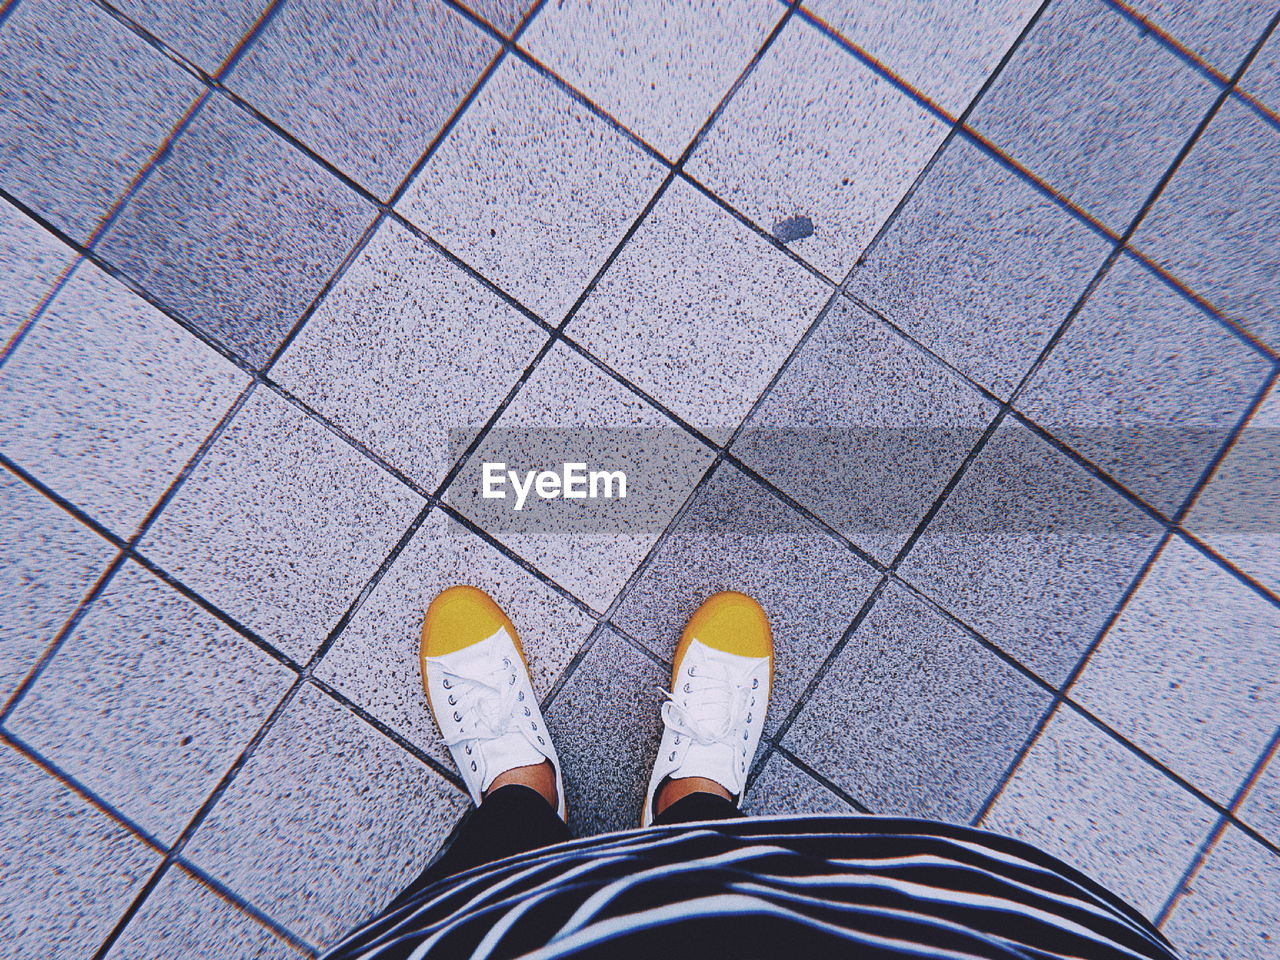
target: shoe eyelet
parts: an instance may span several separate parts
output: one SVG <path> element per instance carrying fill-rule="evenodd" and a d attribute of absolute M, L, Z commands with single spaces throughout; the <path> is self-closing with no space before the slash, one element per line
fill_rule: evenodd
<path fill-rule="evenodd" d="M 757 689 L 759 684 L 758 678 L 753 678 L 752 689 Z"/>
<path fill-rule="evenodd" d="M 446 689 L 451 689 L 453 685 L 448 678 L 442 680 L 442 686 Z"/>
<path fill-rule="evenodd" d="M 531 729 L 535 731 L 539 728 L 536 722 L 531 722 Z"/>
<path fill-rule="evenodd" d="M 689 666 L 687 673 L 689 677 L 694 677 L 696 676 L 694 664 Z"/>
<path fill-rule="evenodd" d="M 674 742 L 677 746 L 681 743 L 681 739 L 679 735 L 674 738 Z"/>
<path fill-rule="evenodd" d="M 473 760 L 470 765 L 472 771 L 475 772 L 477 769 L 477 763 Z"/>
<path fill-rule="evenodd" d="M 516 682 L 516 674 L 512 673 L 509 681 L 509 685 L 514 685 Z"/>
<path fill-rule="evenodd" d="M 748 740 L 749 738 L 749 733 L 748 731 L 744 731 L 743 738 L 744 742 Z"/>
<path fill-rule="evenodd" d="M 504 667 L 510 668 L 512 665 L 510 658 L 504 657 L 503 662 Z"/>
<path fill-rule="evenodd" d="M 521 702 L 525 701 L 525 695 L 523 691 L 520 691 L 518 694 L 517 700 Z"/>
<path fill-rule="evenodd" d="M 461 722 L 461 717 L 460 712 L 455 711 L 453 714 L 453 718 L 455 722 Z"/>
<path fill-rule="evenodd" d="M 540 745 L 545 745 L 545 741 L 543 737 L 538 735 L 537 740 Z"/>
<path fill-rule="evenodd" d="M 525 706 L 524 710 L 524 714 L 526 717 L 531 716 L 531 712 L 529 708 Z"/>
<path fill-rule="evenodd" d="M 750 713 L 748 713 L 746 720 L 747 723 L 751 723 L 753 719 L 753 715 Z"/>
<path fill-rule="evenodd" d="M 473 751 L 472 752 L 472 747 L 466 745 L 465 750 L 465 751 L 467 755 L 471 755 Z"/>
<path fill-rule="evenodd" d="M 455 696 L 451 694 L 448 698 L 448 704 L 456 706 L 457 702 Z"/>
<path fill-rule="evenodd" d="M 672 751 L 669 756 L 669 762 L 673 762 L 675 760 L 676 756 L 677 755 L 675 751 Z"/>
<path fill-rule="evenodd" d="M 691 693 L 691 685 L 688 683 L 686 683 L 683 688 L 684 693 Z"/>

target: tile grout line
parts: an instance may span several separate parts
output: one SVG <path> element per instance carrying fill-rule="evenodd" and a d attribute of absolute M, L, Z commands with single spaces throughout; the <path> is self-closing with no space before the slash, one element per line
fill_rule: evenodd
<path fill-rule="evenodd" d="M 1188 892 L 1190 883 L 1203 866 L 1221 838 L 1232 823 L 1228 815 L 1222 815 L 1198 848 L 1197 852 L 1173 888 L 1153 921 L 1156 928 L 1163 928 L 1181 897 Z M 1229 815 L 1235 814 L 1280 747 L 1280 729 L 1279 727 L 1267 746 L 1262 750 L 1253 767 L 1237 790 L 1228 807 Z"/>
<path fill-rule="evenodd" d="M 875 812 L 854 797 L 846 790 L 796 755 L 785 745 L 775 742 L 771 748 L 770 755 L 780 755 L 807 776 L 851 806 L 857 813 L 874 816 Z"/>

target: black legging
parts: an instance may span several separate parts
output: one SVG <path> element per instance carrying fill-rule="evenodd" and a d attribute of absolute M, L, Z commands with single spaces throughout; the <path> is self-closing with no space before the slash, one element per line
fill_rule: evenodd
<path fill-rule="evenodd" d="M 461 825 L 452 842 L 440 857 L 426 868 L 392 903 L 388 910 L 393 909 L 422 889 L 438 881 L 481 865 L 572 839 L 569 829 L 542 795 L 532 788 L 517 784 L 508 784 L 491 792 Z M 709 793 L 695 792 L 673 803 L 654 819 L 655 826 L 708 820 L 720 820 L 741 817 L 741 812 L 730 800 Z"/>

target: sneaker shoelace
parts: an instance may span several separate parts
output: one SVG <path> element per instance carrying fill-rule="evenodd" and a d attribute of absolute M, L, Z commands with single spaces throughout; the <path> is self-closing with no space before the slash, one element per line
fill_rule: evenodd
<path fill-rule="evenodd" d="M 690 675 L 686 673 L 682 688 L 685 694 L 700 693 L 691 709 L 682 706 L 671 691 L 660 688 L 666 697 L 661 713 L 664 724 L 676 734 L 675 744 L 679 746 L 683 737 L 704 747 L 719 744 L 738 746 L 729 739 L 741 724 L 750 724 L 759 705 L 751 705 L 759 686 L 758 669 L 745 676 L 735 675 L 725 667 L 713 664 L 703 664 L 700 671 Z"/>
<path fill-rule="evenodd" d="M 525 699 L 524 692 L 517 689 L 515 668 L 510 658 L 504 657 L 500 664 L 494 664 L 480 676 L 459 674 L 448 669 L 439 659 L 430 658 L 426 660 L 441 671 L 443 688 L 448 691 L 445 709 L 452 711 L 452 718 L 458 729 L 455 734 L 442 738 L 447 746 L 473 743 L 477 741 L 497 739 L 518 728 L 518 703 Z M 523 709 L 526 717 L 532 714 L 527 704 Z"/>

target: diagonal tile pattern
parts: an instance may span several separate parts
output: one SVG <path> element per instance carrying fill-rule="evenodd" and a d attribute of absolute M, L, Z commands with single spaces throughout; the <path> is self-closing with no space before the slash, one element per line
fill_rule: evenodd
<path fill-rule="evenodd" d="M 1274 638 L 1280 634 L 1280 513 L 1276 499 L 1278 33 L 1265 0 L 802 0 L 475 0 L 0 3 L 0 603 L 1 955 L 313 957 L 434 857 L 467 808 L 424 704 L 414 654 L 423 605 L 445 584 L 468 581 L 491 591 L 517 622 L 563 758 L 575 831 L 631 827 L 660 729 L 658 689 L 682 623 L 706 592 L 738 587 L 763 599 L 778 637 L 778 693 L 743 802 L 748 813 L 871 810 L 967 821 L 1034 839 L 1155 916 L 1189 959 L 1272 957 L 1279 938 Z M 483 495 L 486 461 L 520 469 L 599 468 L 605 496 L 575 499 L 560 477 L 524 502 Z M 184 845 L 154 878 L 168 844 Z"/>

